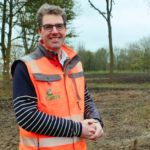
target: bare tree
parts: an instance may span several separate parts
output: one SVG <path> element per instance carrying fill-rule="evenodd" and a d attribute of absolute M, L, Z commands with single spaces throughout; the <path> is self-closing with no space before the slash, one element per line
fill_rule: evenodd
<path fill-rule="evenodd" d="M 90 0 L 88 0 L 91 6 L 96 10 L 103 16 L 107 23 L 108 27 L 108 32 L 109 44 L 110 58 L 110 83 L 113 83 L 114 79 L 113 81 L 113 51 L 112 36 L 111 21 L 112 14 L 111 16 L 112 8 L 113 3 L 114 5 L 114 0 L 106 0 L 106 12 L 102 12 L 101 10 L 96 7 L 95 6 Z"/>
<path fill-rule="evenodd" d="M 0 29 L 1 33 L 0 49 L 2 53 L 3 61 L 3 73 L 4 87 L 5 89 L 8 82 L 9 84 L 9 74 L 10 56 L 10 52 L 12 41 L 12 29 L 16 24 L 17 20 L 17 16 L 18 14 L 25 5 L 26 3 L 25 4 L 24 0 L 3 0 L 0 4 L 0 11 L 2 15 L 0 17 L 1 23 L 1 27 Z"/>

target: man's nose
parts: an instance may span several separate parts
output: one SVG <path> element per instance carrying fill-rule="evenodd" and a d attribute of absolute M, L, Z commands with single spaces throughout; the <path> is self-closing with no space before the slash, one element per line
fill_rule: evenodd
<path fill-rule="evenodd" d="M 54 26 L 53 27 L 51 31 L 52 34 L 57 34 L 58 32 L 57 28 Z"/>

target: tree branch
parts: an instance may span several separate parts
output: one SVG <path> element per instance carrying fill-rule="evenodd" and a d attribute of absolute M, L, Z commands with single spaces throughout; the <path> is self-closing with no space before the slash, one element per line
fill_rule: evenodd
<path fill-rule="evenodd" d="M 105 19 L 107 22 L 107 19 L 105 15 L 103 15 L 107 13 L 102 12 L 97 8 L 93 5 L 94 4 L 90 2 L 92 1 L 88 0 L 91 6 L 101 14 Z"/>
<path fill-rule="evenodd" d="M 106 7 L 107 13 L 109 13 L 109 0 L 106 0 Z M 110 14 L 108 14 L 108 15 L 109 15 Z"/>
<path fill-rule="evenodd" d="M 17 39 L 22 38 L 20 35 L 19 37 L 17 37 L 11 40 L 11 42 Z"/>
<path fill-rule="evenodd" d="M 21 6 L 17 12 L 12 15 L 13 17 L 18 13 L 19 13 L 22 8 L 24 7 L 26 3 L 23 3 L 25 4 Z"/>
<path fill-rule="evenodd" d="M 32 40 L 30 47 L 31 49 L 33 47 L 35 39 L 35 35 L 33 35 Z"/>
<path fill-rule="evenodd" d="M 22 48 L 23 46 L 22 45 L 14 44 L 13 43 L 12 47 L 15 46 L 13 47 L 18 47 Z"/>
<path fill-rule="evenodd" d="M 110 9 L 110 14 L 112 10 L 112 4 L 113 0 L 111 0 L 111 2 L 110 6 L 111 4 Z"/>
<path fill-rule="evenodd" d="M 10 5 L 10 1 L 8 0 L 7 1 Z"/>

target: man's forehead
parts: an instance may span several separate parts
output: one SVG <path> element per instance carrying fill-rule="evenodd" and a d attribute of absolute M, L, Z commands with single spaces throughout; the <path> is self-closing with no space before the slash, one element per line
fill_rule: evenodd
<path fill-rule="evenodd" d="M 43 24 L 50 24 L 63 23 L 63 19 L 61 15 L 55 14 L 46 14 L 44 15 L 42 20 Z"/>

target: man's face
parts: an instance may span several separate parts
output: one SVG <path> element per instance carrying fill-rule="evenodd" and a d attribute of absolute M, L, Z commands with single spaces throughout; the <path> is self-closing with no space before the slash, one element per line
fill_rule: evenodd
<path fill-rule="evenodd" d="M 41 31 L 38 27 L 38 32 L 41 38 L 42 38 L 44 43 L 46 47 L 47 48 L 56 52 L 57 52 L 62 49 L 61 48 L 61 47 L 64 42 L 66 35 L 67 31 L 65 27 L 63 30 L 59 31 L 57 30 L 55 26 L 52 27 L 54 28 L 50 31 L 45 31 L 43 26 L 42 28 L 41 26 Z M 43 21 L 42 25 L 49 24 L 56 25 L 54 24 L 64 23 L 63 20 L 62 16 L 53 14 L 47 14 L 43 16 Z"/>

